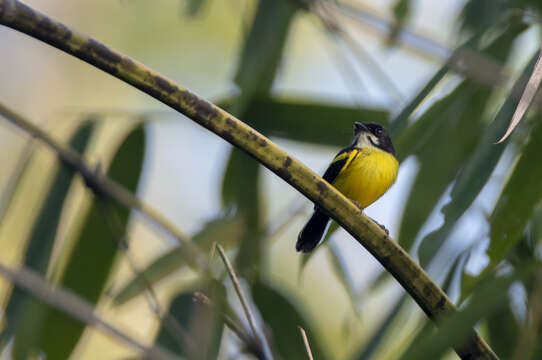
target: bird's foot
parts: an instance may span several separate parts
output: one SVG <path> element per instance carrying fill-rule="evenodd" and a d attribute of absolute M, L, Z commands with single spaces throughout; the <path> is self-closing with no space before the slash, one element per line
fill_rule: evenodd
<path fill-rule="evenodd" d="M 379 223 L 372 218 L 368 217 L 376 224 L 385 232 L 387 236 L 389 236 L 389 232 L 385 226 Z M 363 212 L 364 209 L 360 203 L 354 200 L 351 200 L 353 204 L 357 206 L 360 210 L 361 211 Z"/>
<path fill-rule="evenodd" d="M 385 232 L 387 236 L 389 236 L 389 232 L 387 228 L 383 225 L 379 223 L 372 218 L 370 219 L 376 224 Z"/>
<path fill-rule="evenodd" d="M 360 210 L 361 211 L 363 212 L 364 209 L 360 203 L 354 200 L 351 200 L 353 204 L 357 206 Z"/>

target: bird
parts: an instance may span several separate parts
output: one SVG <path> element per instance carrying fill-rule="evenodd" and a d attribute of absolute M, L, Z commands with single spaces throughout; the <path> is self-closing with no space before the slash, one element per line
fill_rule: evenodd
<path fill-rule="evenodd" d="M 397 177 L 399 165 L 391 139 L 386 129 L 381 124 L 354 122 L 354 137 L 352 143 L 337 154 L 322 177 L 348 198 L 363 211 L 367 207 L 380 198 L 393 184 Z M 321 241 L 331 217 L 317 205 L 314 206 L 314 212 L 300 232 L 296 244 L 296 251 L 306 253 L 311 252 Z"/>

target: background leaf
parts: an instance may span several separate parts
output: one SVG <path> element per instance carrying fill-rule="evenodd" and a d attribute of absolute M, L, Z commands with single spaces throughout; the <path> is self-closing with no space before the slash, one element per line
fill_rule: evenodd
<path fill-rule="evenodd" d="M 388 112 L 382 109 L 341 106 L 337 104 L 318 102 L 292 98 L 281 99 L 276 98 L 254 100 L 247 109 L 246 117 L 254 127 L 270 136 L 274 136 L 297 141 L 344 147 L 351 141 L 353 134 L 353 125 L 354 121 L 363 122 L 374 122 L 387 125 Z M 329 123 L 332 118 L 334 123 Z M 331 126 L 334 131 L 329 131 Z"/>
<path fill-rule="evenodd" d="M 512 175 L 506 185 L 491 217 L 491 240 L 488 251 L 490 262 L 486 271 L 488 271 L 498 264 L 517 243 L 535 208 L 542 197 L 542 168 L 532 165 L 538 161 L 542 136 L 542 123 L 537 121 L 530 135 L 530 139 L 526 145 Z"/>
<path fill-rule="evenodd" d="M 504 277 L 497 278 L 489 281 L 479 288 L 469 303 L 460 311 L 440 321 L 437 331 L 433 331 L 432 327 L 426 329 L 418 334 L 401 358 L 402 359 L 416 359 L 425 358 L 436 359 L 440 358 L 454 345 L 459 345 L 469 334 L 474 325 L 483 317 L 499 311 L 506 302 L 507 298 L 501 294 L 506 293 L 511 283 L 519 277 L 522 272 Z"/>
<path fill-rule="evenodd" d="M 91 303 L 97 303 L 110 275 L 120 242 L 125 240 L 129 211 L 114 204 L 109 204 L 111 212 L 105 211 L 104 204 L 110 200 L 96 196 L 78 235 L 73 249 L 59 279 L 59 285 L 76 293 Z M 25 317 L 17 332 L 15 345 L 15 352 L 19 357 L 20 351 L 24 353 L 31 349 L 39 349 L 43 351 L 51 358 L 68 358 L 82 334 L 85 325 L 59 311 L 45 307 L 41 303 L 25 313 Z M 135 191 L 137 186 L 142 167 L 145 143 L 143 126 L 139 126 L 130 133 L 118 150 L 107 173 L 109 177 L 121 184 L 131 191 Z M 115 216 L 119 221 L 114 227 L 109 222 Z"/>
<path fill-rule="evenodd" d="M 63 207 L 75 173 L 65 165 L 59 164 L 44 201 L 41 205 L 38 216 L 31 225 L 32 230 L 28 238 L 26 249 L 22 263 L 28 268 L 45 275 L 48 267 Z M 36 300 L 28 296 L 18 288 L 14 287 L 6 303 L 5 314 L 6 327 L 2 332 L 2 337 L 4 341 L 13 335 L 26 309 L 35 306 Z M 84 153 L 95 126 L 94 119 L 88 119 L 74 132 L 68 145 L 80 153 Z M 23 176 L 25 168 L 21 173 Z"/>
<path fill-rule="evenodd" d="M 114 303 L 118 306 L 123 304 L 145 291 L 147 286 L 147 282 L 154 285 L 165 277 L 185 267 L 186 261 L 182 255 L 183 247 L 175 247 L 156 259 L 139 274 L 134 277 L 131 281 L 122 288 L 114 298 Z M 217 218 L 206 223 L 201 231 L 197 234 L 193 236 L 192 241 L 205 251 L 209 251 L 213 243 L 216 241 L 226 249 L 228 249 L 238 245 L 240 238 L 244 231 L 244 223 L 242 218 L 237 216 L 224 215 Z"/>
<path fill-rule="evenodd" d="M 409 137 L 416 143 L 412 151 L 417 155 L 420 166 L 415 182 L 409 195 L 401 224 L 399 242 L 406 249 L 410 249 L 420 229 L 446 188 L 462 166 L 463 162 L 470 157 L 480 139 L 479 135 L 484 127 L 484 113 L 491 94 L 491 90 L 481 85 L 465 80 L 450 94 L 436 103 L 422 115 L 412 128 L 407 130 L 404 136 Z M 505 60 L 516 37 L 525 30 L 525 26 L 519 24 L 508 29 L 487 48 L 485 53 L 490 55 L 501 61 Z M 403 158 L 409 153 L 404 148 L 405 140 L 398 145 L 398 155 Z M 431 124 L 420 133 L 420 125 Z"/>
<path fill-rule="evenodd" d="M 277 352 L 276 358 L 283 359 L 304 359 L 307 355 L 298 328 L 299 325 L 305 330 L 311 347 L 312 353 L 315 359 L 325 359 L 326 357 L 321 348 L 316 334 L 312 329 L 301 308 L 290 299 L 285 296 L 283 290 L 278 290 L 261 282 L 253 284 L 252 293 L 254 301 L 261 314 L 262 318 L 269 327 L 272 333 L 271 337 L 271 343 L 275 343 Z"/>
<path fill-rule="evenodd" d="M 167 316 L 161 323 L 156 342 L 175 353 L 183 356 L 187 359 L 192 359 L 196 360 L 205 359 L 211 360 L 217 358 L 222 336 L 224 325 L 218 313 L 220 308 L 211 307 L 200 303 L 194 300 L 194 291 L 183 291 L 175 296 L 170 305 Z M 220 284 L 211 289 L 197 290 L 204 293 L 207 297 L 215 300 L 213 303 L 220 304 L 222 300 L 216 302 L 216 299 L 224 299 L 226 294 L 224 289 Z"/>
<path fill-rule="evenodd" d="M 241 95 L 235 103 L 232 111 L 242 119 L 246 108 L 255 97 L 268 97 L 281 61 L 286 40 L 294 16 L 299 8 L 297 2 L 286 0 L 260 0 L 245 42 L 241 51 L 240 60 L 234 80 L 241 90 Z"/>
<path fill-rule="evenodd" d="M 454 183 L 451 192 L 451 200 L 441 209 L 444 216 L 444 223 L 440 228 L 429 234 L 422 240 L 419 251 L 420 264 L 426 267 L 452 231 L 457 222 L 478 195 L 494 170 L 505 148 L 508 143 L 495 144 L 496 140 L 505 129 L 519 101 L 517 95 L 519 90 L 525 86 L 528 74 L 532 71 L 536 58 L 534 58 L 519 77 L 505 102 L 499 111 L 494 121 L 489 125 L 471 158 L 465 164 Z"/>

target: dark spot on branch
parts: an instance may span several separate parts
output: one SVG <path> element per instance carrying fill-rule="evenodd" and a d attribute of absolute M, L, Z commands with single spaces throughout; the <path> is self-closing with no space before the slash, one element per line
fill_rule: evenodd
<path fill-rule="evenodd" d="M 287 181 L 289 181 L 290 180 L 292 176 L 289 169 L 288 169 L 292 162 L 292 159 L 288 156 L 287 156 L 282 166 L 277 172 L 278 175 Z"/>
<path fill-rule="evenodd" d="M 181 91 L 181 104 L 175 104 L 175 108 L 179 110 L 184 114 L 192 118 L 205 127 L 210 128 L 209 124 L 213 120 L 219 117 L 219 112 L 213 105 L 187 90 L 183 90 L 185 91 Z M 231 132 L 229 132 L 231 138 L 233 138 Z"/>
<path fill-rule="evenodd" d="M 288 156 L 287 156 L 285 161 L 284 163 L 284 167 L 286 167 L 286 168 L 290 166 L 292 163 L 292 159 Z"/>
<path fill-rule="evenodd" d="M 88 46 L 88 50 L 94 54 L 95 56 L 104 60 L 112 65 L 117 64 L 122 62 L 122 56 L 112 51 L 108 47 L 101 43 L 93 39 L 89 39 Z"/>
<path fill-rule="evenodd" d="M 228 117 L 227 119 L 226 117 L 226 124 L 231 127 L 233 128 L 237 128 L 237 124 L 232 118 Z"/>
<path fill-rule="evenodd" d="M 249 131 L 245 136 L 246 139 L 257 144 L 261 147 L 263 147 L 267 146 L 267 142 L 266 139 L 261 136 L 260 136 L 255 132 L 251 130 L 249 130 Z"/>
<path fill-rule="evenodd" d="M 252 142 L 256 142 L 258 141 L 258 137 L 254 131 L 250 130 L 245 134 L 245 138 L 249 141 Z"/>
<path fill-rule="evenodd" d="M 290 171 L 284 168 L 280 168 L 279 170 L 278 168 L 277 174 L 282 178 L 287 181 L 290 181 L 291 177 L 292 177 Z"/>
<path fill-rule="evenodd" d="M 168 81 L 162 77 L 160 76 L 154 75 L 153 78 L 154 78 L 154 82 L 159 89 L 167 94 L 171 94 L 177 90 L 177 88 Z"/>
<path fill-rule="evenodd" d="M 66 42 L 68 42 L 72 37 L 72 33 L 70 29 L 68 27 L 64 26 L 63 27 L 63 35 L 61 41 Z"/>
<path fill-rule="evenodd" d="M 445 310 L 445 306 L 447 302 L 446 299 L 446 297 L 442 296 L 441 297 L 436 306 L 437 309 L 441 311 L 443 311 Z"/>
<path fill-rule="evenodd" d="M 322 196 L 327 193 L 329 189 L 328 190 L 328 185 L 323 181 L 319 181 L 317 184 L 318 191 L 319 191 L 321 196 Z"/>
<path fill-rule="evenodd" d="M 39 23 L 39 30 L 50 34 L 55 33 L 59 30 L 57 25 L 53 22 L 47 17 L 43 17 Z"/>
<path fill-rule="evenodd" d="M 432 287 L 428 284 L 424 284 L 423 288 L 423 292 L 425 297 L 429 298 L 433 292 L 433 291 Z"/>
<path fill-rule="evenodd" d="M 234 138 L 232 134 L 231 130 L 225 130 L 220 133 L 220 136 L 230 143 L 234 144 Z"/>
<path fill-rule="evenodd" d="M 131 58 L 127 57 L 123 60 L 123 66 L 127 69 L 125 70 L 133 72 L 136 70 L 137 66 L 136 64 Z"/>
<path fill-rule="evenodd" d="M 380 260 L 381 264 L 385 266 L 386 268 L 390 263 L 390 256 L 384 256 L 380 258 Z"/>
<path fill-rule="evenodd" d="M 196 109 L 196 116 L 202 120 L 206 123 L 207 123 L 214 119 L 218 118 L 218 111 L 209 103 L 205 101 L 198 99 L 197 101 L 195 111 Z"/>

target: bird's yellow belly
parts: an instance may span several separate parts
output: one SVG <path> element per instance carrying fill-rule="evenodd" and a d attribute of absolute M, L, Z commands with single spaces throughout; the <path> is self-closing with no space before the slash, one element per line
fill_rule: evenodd
<path fill-rule="evenodd" d="M 359 154 L 342 170 L 332 184 L 347 197 L 357 202 L 364 208 L 371 204 L 384 194 L 395 181 L 398 170 L 398 162 L 394 156 L 386 152 L 376 149 L 365 149 L 359 149 Z"/>

